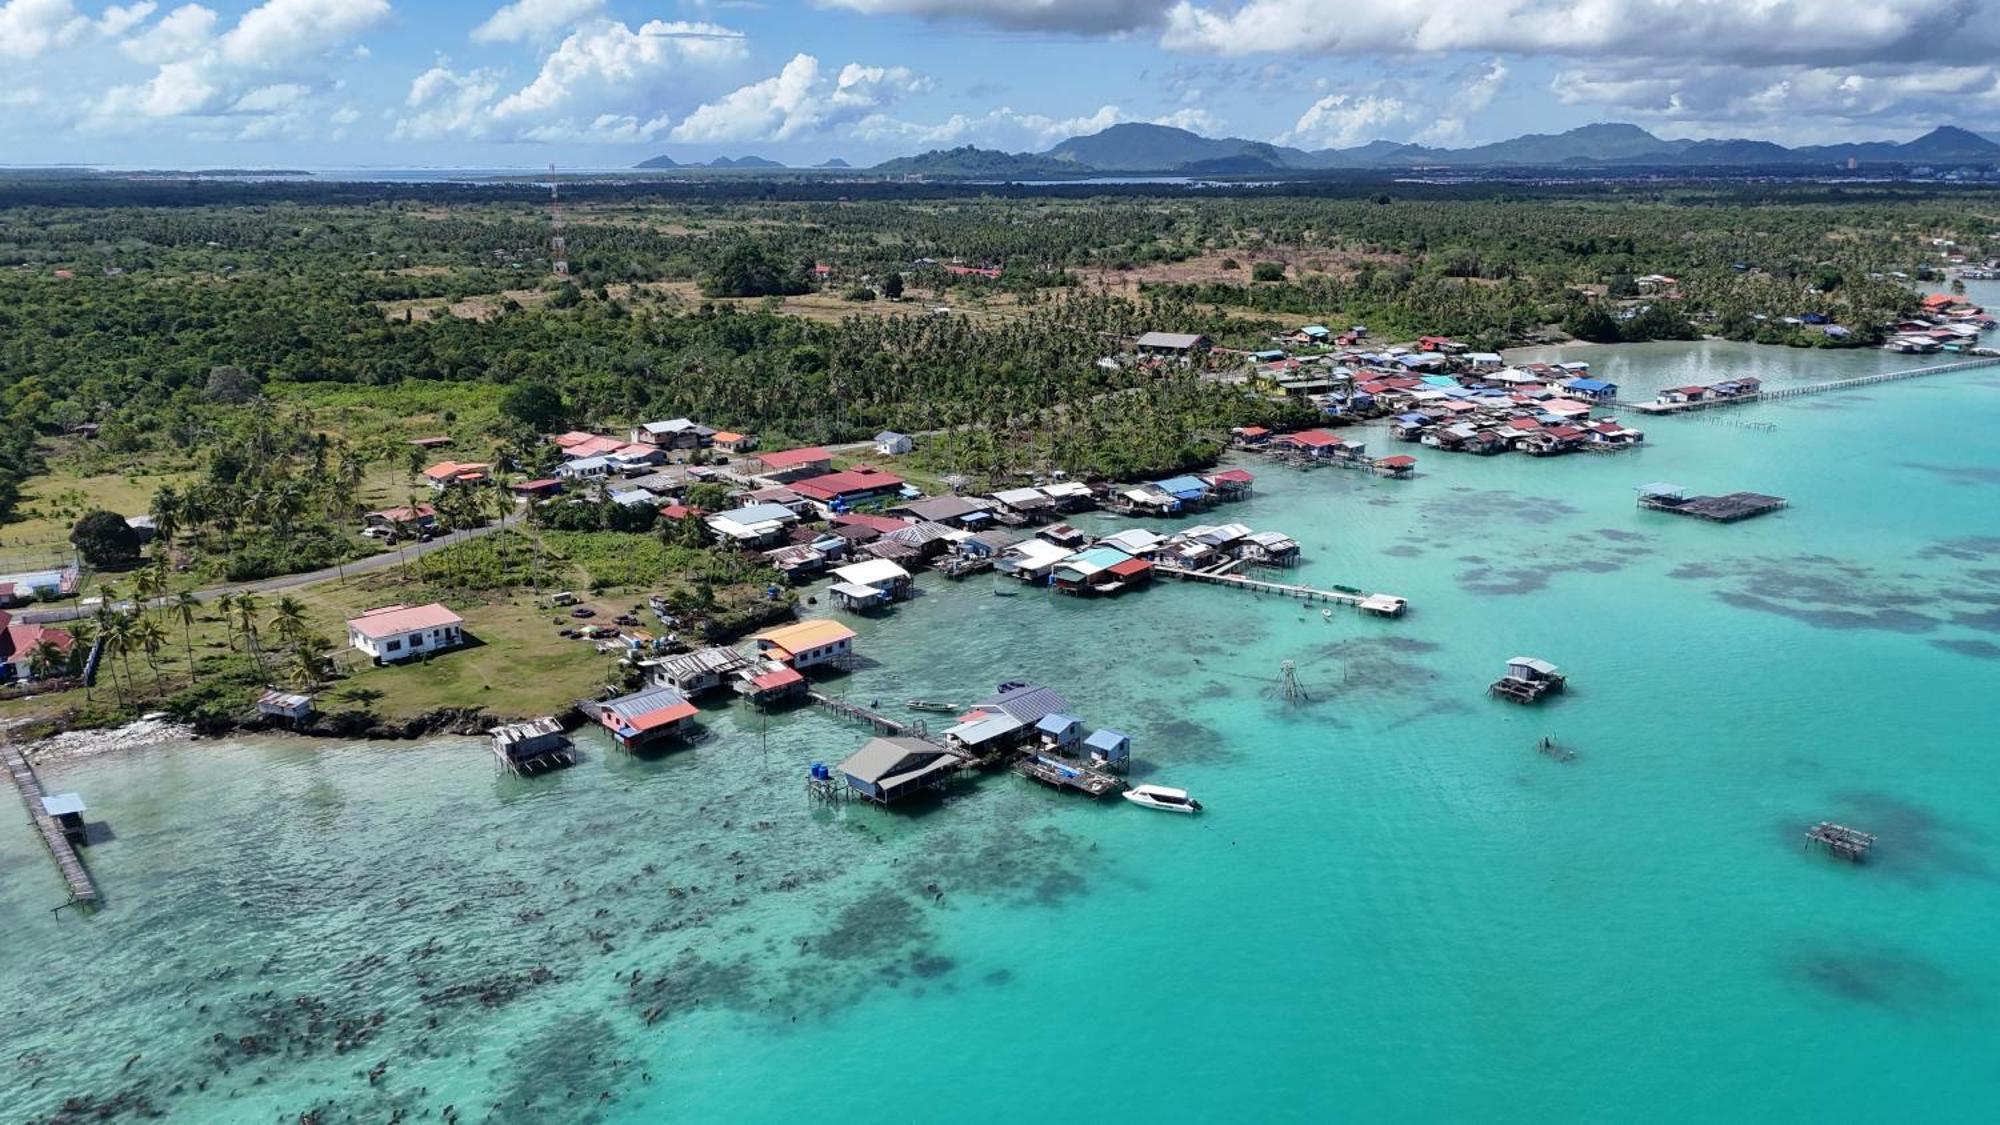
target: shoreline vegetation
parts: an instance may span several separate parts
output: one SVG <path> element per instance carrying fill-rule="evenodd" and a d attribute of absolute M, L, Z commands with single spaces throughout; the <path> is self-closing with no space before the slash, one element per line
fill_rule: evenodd
<path fill-rule="evenodd" d="M 1476 351 L 1556 343 L 1720 338 L 1799 347 L 1869 347 L 1919 307 L 1915 285 L 1987 254 L 2000 230 L 2000 193 L 1909 186 L 1296 184 L 1188 195 L 1137 187 L 1031 193 L 903 184 L 841 198 L 745 185 L 580 184 L 567 204 L 568 276 L 552 274 L 546 201 L 507 187 L 168 184 L 84 182 L 57 200 L 35 183 L 0 184 L 13 205 L 0 232 L 0 527 L 0 575 L 83 564 L 74 653 L 104 646 L 97 687 L 0 701 L 0 718 L 99 727 L 160 709 L 204 731 L 231 728 L 264 685 L 321 692 L 327 732 L 425 732 L 552 711 L 619 678 L 595 645 L 563 636 L 544 594 L 573 586 L 609 615 L 665 597 L 693 643 L 729 640 L 790 609 L 794 595 L 762 558 L 708 541 L 698 513 L 731 505 L 748 486 L 724 476 L 679 489 L 658 507 L 595 502 L 516 505 L 510 486 L 553 476 L 564 458 L 547 436 L 575 429 L 620 435 L 652 419 L 687 418 L 755 436 L 763 450 L 826 445 L 839 469 L 874 463 L 877 432 L 922 435 L 893 468 L 928 493 L 1001 488 L 1058 474 L 1091 481 L 1159 478 L 1215 465 L 1234 427 L 1297 429 L 1325 422 L 1323 410 L 1258 381 L 1248 357 L 1302 324 L 1367 325 L 1372 342 L 1447 336 Z M 343 646 L 345 618 L 385 603 L 437 600 L 465 614 L 472 647 L 401 668 L 369 668 Z M 393 543 L 361 534 L 367 515 L 432 506 L 442 547 L 398 524 Z M 1134 354 L 1144 332 L 1202 334 L 1216 350 L 1186 362 Z M 336 581 L 201 602 L 192 593 L 334 567 Z M 482 467 L 482 487 L 431 489 L 425 467 L 444 460 Z M 733 470 L 721 454 L 676 452 L 677 467 Z"/>

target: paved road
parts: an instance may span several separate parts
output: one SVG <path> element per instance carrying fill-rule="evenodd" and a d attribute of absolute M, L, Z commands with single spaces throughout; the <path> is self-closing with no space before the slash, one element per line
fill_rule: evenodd
<path fill-rule="evenodd" d="M 523 515 L 515 512 L 501 522 L 407 546 L 400 551 L 392 550 L 329 568 L 195 591 L 196 598 L 205 603 L 226 594 L 278 592 L 384 570 L 467 539 L 482 537 L 521 520 Z M 93 607 L 70 605 L 15 613 L 15 619 L 26 623 L 55 623 L 90 616 Z M 156 600 L 154 604 L 164 604 L 164 600 Z"/>

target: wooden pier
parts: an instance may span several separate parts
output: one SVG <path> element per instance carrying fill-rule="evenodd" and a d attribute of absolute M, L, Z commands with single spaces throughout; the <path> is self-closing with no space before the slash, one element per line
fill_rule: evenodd
<path fill-rule="evenodd" d="M 10 742 L 0 749 L 4 754 L 7 771 L 21 795 L 32 822 L 55 859 L 68 888 L 70 900 L 68 905 L 95 906 L 99 900 L 99 894 L 89 873 L 63 829 L 45 809 L 43 803 L 45 793 L 38 777 L 20 747 Z"/>
<path fill-rule="evenodd" d="M 1322 589 L 1301 584 L 1270 581 L 1229 572 L 1225 569 L 1190 570 L 1158 566 L 1156 574 L 1189 582 L 1205 583 L 1250 590 L 1255 593 L 1266 593 L 1309 602 L 1329 602 L 1359 608 L 1377 598 L 1387 598 L 1400 606 L 1406 604 L 1402 599 L 1381 595 L 1371 595 L 1350 589 Z"/>
<path fill-rule="evenodd" d="M 1875 835 L 1823 820 L 1805 832 L 1806 847 L 1819 846 L 1825 848 L 1830 854 L 1858 863 L 1865 859 L 1876 840 Z"/>
<path fill-rule="evenodd" d="M 1108 773 L 1077 763 L 1066 762 L 1036 754 L 1022 758 L 1014 764 L 1013 769 L 1023 776 L 1058 789 L 1075 790 L 1095 799 L 1110 793 L 1122 792 L 1127 786 L 1124 781 Z"/>
<path fill-rule="evenodd" d="M 1614 406 L 1652 416 L 1698 412 L 1721 407 L 1756 402 L 1773 401 L 1852 389 L 1883 383 L 2000 365 L 2000 356 L 1987 356 L 1973 359 L 1826 382 L 1773 389 L 1756 393 L 1678 403 L 1647 403 L 1613 402 Z"/>
<path fill-rule="evenodd" d="M 1716 523 L 1732 523 L 1777 511 L 1789 506 L 1789 501 L 1782 497 L 1749 492 L 1737 492 L 1716 496 L 1688 496 L 1678 485 L 1654 484 L 1640 487 L 1637 504 L 1642 509 L 1688 516 Z"/>
<path fill-rule="evenodd" d="M 857 720 L 869 724 L 879 732 L 890 736 L 918 738 L 936 744 L 928 735 L 927 729 L 922 722 L 906 723 L 866 707 L 816 691 L 809 691 L 806 696 L 813 704 L 842 717 Z"/>

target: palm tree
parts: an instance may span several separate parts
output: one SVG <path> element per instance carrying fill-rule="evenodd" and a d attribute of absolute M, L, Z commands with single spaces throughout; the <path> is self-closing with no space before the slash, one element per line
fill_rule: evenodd
<path fill-rule="evenodd" d="M 235 605 L 239 625 L 258 665 L 260 672 L 266 667 L 259 639 L 256 616 L 259 604 L 254 594 L 246 591 L 236 596 Z"/>
<path fill-rule="evenodd" d="M 292 650 L 289 670 L 296 686 L 310 693 L 326 681 L 331 669 L 331 645 L 326 639 L 315 634 L 304 634 Z"/>
<path fill-rule="evenodd" d="M 192 592 L 184 590 L 177 595 L 170 608 L 183 626 L 184 639 L 189 675 L 191 684 L 197 680 L 195 661 L 192 652 L 191 631 L 200 603 Z"/>
<path fill-rule="evenodd" d="M 70 664 L 71 654 L 45 637 L 31 647 L 28 653 L 28 669 L 30 678 L 36 680 L 48 679 Z"/>
<path fill-rule="evenodd" d="M 87 655 L 98 635 L 98 628 L 95 622 L 87 619 L 80 619 L 70 623 L 67 627 L 73 641 L 73 651 L 85 654 L 79 660 L 87 660 Z M 87 678 L 84 684 L 87 702 L 92 701 L 92 686 Z"/>
<path fill-rule="evenodd" d="M 118 689 L 121 703 L 128 703 L 132 682 L 129 659 L 134 636 L 132 618 L 122 613 L 112 613 L 105 619 L 102 630 L 107 650 L 118 657 L 125 670 L 125 682 L 121 685 L 115 671 L 113 676 L 114 687 Z"/>
<path fill-rule="evenodd" d="M 235 651 L 236 646 L 234 630 L 229 627 L 232 620 L 232 616 L 236 603 L 236 595 L 226 592 L 217 596 L 214 603 L 225 626 L 225 636 L 230 651 Z"/>
<path fill-rule="evenodd" d="M 157 538 L 163 549 L 170 549 L 175 535 L 181 526 L 182 499 L 169 484 L 161 488 L 156 494 L 151 505 L 151 513 Z"/>
<path fill-rule="evenodd" d="M 147 662 L 155 677 L 157 694 L 164 695 L 164 683 L 158 662 L 159 651 L 168 638 L 165 630 L 156 617 L 142 616 L 136 621 L 132 631 L 132 640 L 144 652 Z"/>
<path fill-rule="evenodd" d="M 305 607 L 290 595 L 281 596 L 271 620 L 271 624 L 281 641 L 296 645 L 306 633 Z"/>

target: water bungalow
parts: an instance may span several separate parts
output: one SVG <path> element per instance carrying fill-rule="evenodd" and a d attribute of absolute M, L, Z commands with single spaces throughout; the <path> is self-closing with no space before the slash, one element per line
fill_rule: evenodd
<path fill-rule="evenodd" d="M 1083 596 L 1116 593 L 1130 586 L 1150 581 L 1153 564 L 1147 560 L 1133 557 L 1112 547 L 1098 546 L 1077 553 L 1056 564 L 1051 573 L 1050 581 L 1058 591 Z"/>
<path fill-rule="evenodd" d="M 1050 499 L 1056 512 L 1069 513 L 1086 510 L 1095 504 L 1095 495 L 1087 484 L 1080 481 L 1058 480 L 1038 486 L 1041 492 Z"/>
<path fill-rule="evenodd" d="M 600 723 L 608 730 L 621 748 L 630 751 L 671 739 L 684 738 L 693 731 L 698 708 L 671 687 L 652 687 L 596 705 Z"/>
<path fill-rule="evenodd" d="M 1178 500 L 1182 511 L 1205 509 L 1210 502 L 1213 490 L 1205 480 L 1197 476 L 1182 475 L 1157 482 L 1154 487 Z"/>
<path fill-rule="evenodd" d="M 1216 499 L 1223 502 L 1231 502 L 1247 499 L 1251 494 L 1255 475 L 1241 468 L 1232 468 L 1203 476 L 1202 480 L 1210 486 Z"/>
<path fill-rule="evenodd" d="M 1034 726 L 1034 732 L 1044 749 L 1060 753 L 1069 753 L 1080 743 L 1083 737 L 1083 722 L 1079 717 L 1063 712 L 1053 712 L 1039 719 Z"/>
<path fill-rule="evenodd" d="M 721 688 L 736 674 L 751 666 L 753 661 L 735 649 L 724 646 L 716 646 L 640 663 L 648 670 L 650 682 L 656 686 L 667 687 L 691 697 Z"/>
<path fill-rule="evenodd" d="M 880 804 L 887 805 L 917 793 L 942 789 L 963 762 L 958 756 L 938 745 L 921 739 L 905 737 L 878 737 L 870 739 L 837 767 L 852 791 Z"/>
<path fill-rule="evenodd" d="M 1391 618 L 1400 617 L 1407 611 L 1408 604 L 1406 599 L 1398 596 L 1377 593 L 1363 598 L 1357 603 L 1357 608 L 1372 615 Z"/>
<path fill-rule="evenodd" d="M 1372 468 L 1379 475 L 1395 478 L 1406 478 L 1414 472 L 1417 462 L 1415 457 L 1407 455 L 1394 455 L 1377 459 L 1372 462 Z"/>
<path fill-rule="evenodd" d="M 833 572 L 837 580 L 829 591 L 836 605 L 849 610 L 864 611 L 885 607 L 892 602 L 908 596 L 912 582 L 911 573 L 895 562 L 885 559 L 873 559 L 836 568 Z"/>
<path fill-rule="evenodd" d="M 571 740 L 558 720 L 551 716 L 495 727 L 489 732 L 492 750 L 502 767 L 516 774 L 532 773 L 573 764 L 575 759 Z"/>
<path fill-rule="evenodd" d="M 815 666 L 840 662 L 851 654 L 851 644 L 856 634 L 844 625 L 829 619 L 810 619 L 758 632 L 749 638 L 760 657 L 781 663 L 799 671 Z"/>
<path fill-rule="evenodd" d="M 1023 523 L 1044 518 L 1055 511 L 1056 502 L 1040 488 L 1024 487 L 999 491 L 992 494 L 992 499 L 1000 505 L 999 513 L 1003 519 L 1010 516 Z"/>
<path fill-rule="evenodd" d="M 766 661 L 755 664 L 739 672 L 733 690 L 755 706 L 765 709 L 802 698 L 808 691 L 807 683 L 800 673 L 787 665 L 774 661 Z"/>
<path fill-rule="evenodd" d="M 1082 746 L 1092 763 L 1109 768 L 1122 768 L 1129 764 L 1131 739 L 1129 735 L 1109 728 L 1096 730 L 1083 740 Z"/>
<path fill-rule="evenodd" d="M 1563 691 L 1566 686 L 1566 679 L 1553 664 L 1533 657 L 1517 656 L 1507 661 L 1507 673 L 1489 687 L 1491 693 L 1513 702 L 1527 704 L 1537 702 L 1545 696 Z"/>
<path fill-rule="evenodd" d="M 1251 564 L 1276 567 L 1288 567 L 1297 565 L 1300 560 L 1300 546 L 1297 541 L 1279 531 L 1251 532 L 1244 537 L 1237 549 L 1238 557 Z"/>
<path fill-rule="evenodd" d="M 960 721 L 942 734 L 946 745 L 970 755 L 988 755 L 1009 749 L 1017 743 L 1030 724 L 1007 714 L 989 712 L 976 709 L 960 717 Z"/>
<path fill-rule="evenodd" d="M 1034 584 L 1046 584 L 1050 574 L 1057 565 L 1072 555 L 1071 549 L 1042 539 L 1030 539 L 1010 547 L 996 562 L 996 570 Z"/>
<path fill-rule="evenodd" d="M 1732 523 L 1777 511 L 1788 506 L 1786 498 L 1748 492 L 1738 492 L 1717 496 L 1688 496 L 1681 486 L 1664 482 L 1656 482 L 1639 487 L 1637 504 L 1642 509 L 1689 516 L 1717 523 Z"/>
<path fill-rule="evenodd" d="M 990 501 L 961 496 L 937 496 L 902 502 L 890 508 L 890 513 L 909 516 L 919 521 L 935 523 L 977 531 L 993 521 Z"/>
<path fill-rule="evenodd" d="M 1053 544 L 1073 550 L 1082 547 L 1089 537 L 1085 533 L 1067 523 L 1062 523 L 1039 529 L 1035 534 L 1039 538 Z"/>
<path fill-rule="evenodd" d="M 1182 501 L 1156 485 L 1144 484 L 1114 493 L 1110 503 L 1111 510 L 1119 514 L 1165 516 L 1178 514 L 1182 509 Z"/>
<path fill-rule="evenodd" d="M 1166 538 L 1144 528 L 1129 528 L 1098 540 L 1096 545 L 1113 548 L 1135 557 L 1151 557 L 1167 543 Z"/>

